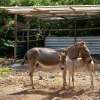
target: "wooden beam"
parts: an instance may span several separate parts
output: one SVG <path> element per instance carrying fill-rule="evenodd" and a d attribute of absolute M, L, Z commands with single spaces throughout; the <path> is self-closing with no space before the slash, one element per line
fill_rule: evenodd
<path fill-rule="evenodd" d="M 27 28 L 28 26 L 27 35 L 27 51 L 29 48 L 29 37 L 30 29 L 29 31 L 30 27 L 30 19 L 27 19 Z"/>
<path fill-rule="evenodd" d="M 15 37 L 14 48 L 14 58 L 16 61 L 17 55 L 17 14 L 15 14 L 14 19 L 15 24 L 14 22 L 15 26 L 15 31 L 14 29 L 15 33 Z"/>

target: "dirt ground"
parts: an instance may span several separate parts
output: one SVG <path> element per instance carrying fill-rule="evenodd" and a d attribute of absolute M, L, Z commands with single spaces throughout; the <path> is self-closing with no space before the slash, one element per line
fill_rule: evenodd
<path fill-rule="evenodd" d="M 75 78 L 75 89 L 68 88 L 68 86 L 66 86 L 66 89 L 62 89 L 62 73 L 61 71 L 47 72 L 40 72 L 42 71 L 36 72 L 34 74 L 34 79 L 33 77 L 35 89 L 31 89 L 29 77 L 27 72 L 26 71 L 19 68 L 18 68 L 13 71 L 13 72 L 8 75 L 4 76 L 0 76 L 0 100 L 100 100 L 100 72 L 98 71 L 96 71 L 95 80 L 94 82 L 95 86 L 94 90 L 92 90 L 88 87 L 90 87 L 90 78 L 88 74 L 86 73 L 76 73 Z M 43 77 L 38 77 L 41 76 Z M 67 80 L 68 82 L 68 79 Z"/>

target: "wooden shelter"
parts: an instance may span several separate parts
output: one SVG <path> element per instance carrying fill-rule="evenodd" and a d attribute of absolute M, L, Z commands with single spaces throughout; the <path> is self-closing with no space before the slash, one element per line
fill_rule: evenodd
<path fill-rule="evenodd" d="M 87 15 L 93 16 L 93 15 L 95 16 L 100 15 L 100 6 L 98 5 L 64 5 L 62 6 L 32 6 L 34 7 L 30 6 L 23 6 L 7 7 L 0 7 L 2 9 L 4 9 L 8 11 L 8 13 L 14 14 L 18 14 L 28 16 L 38 16 L 36 17 L 43 16 L 77 16 L 84 15 L 82 16 Z"/>
<path fill-rule="evenodd" d="M 27 19 L 30 19 L 30 17 L 37 17 L 40 21 L 40 19 L 45 20 L 60 20 L 66 17 L 70 18 L 68 19 L 75 17 L 77 18 L 82 17 L 100 17 L 100 6 L 98 5 L 64 5 L 62 6 L 21 6 L 5 7 L 0 7 L 0 9 L 2 9 L 6 10 L 9 14 L 13 14 L 15 17 L 14 16 L 15 24 L 15 42 L 14 57 L 16 60 L 17 56 L 17 44 L 18 42 L 22 42 L 23 41 L 18 41 L 17 36 L 18 29 L 17 28 L 17 15 L 21 15 L 29 18 Z M 34 32 L 34 29 L 29 29 L 31 28 L 27 27 L 27 49 L 29 49 L 29 44 L 31 40 L 29 38 L 29 31 L 33 30 Z M 76 41 L 76 23 L 75 26 L 74 32 L 75 36 L 74 40 Z M 41 32 L 41 30 L 39 27 L 38 30 L 39 31 Z M 69 29 L 64 29 L 67 30 Z M 99 28 L 100 30 L 100 27 Z"/>

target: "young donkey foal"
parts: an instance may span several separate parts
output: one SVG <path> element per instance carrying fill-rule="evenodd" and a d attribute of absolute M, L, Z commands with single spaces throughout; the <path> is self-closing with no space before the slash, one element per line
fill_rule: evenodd
<path fill-rule="evenodd" d="M 80 71 L 78 72 L 84 71 L 84 72 L 88 71 L 90 74 L 91 82 L 91 86 L 92 90 L 94 86 L 93 82 L 94 68 L 94 63 L 92 58 L 90 54 L 90 52 L 88 48 L 89 47 L 87 47 L 85 42 L 81 42 L 79 50 L 79 57 L 81 58 L 74 59 L 70 59 L 68 55 L 66 58 L 66 61 L 67 67 L 69 71 L 69 86 L 70 84 L 71 79 L 72 77 L 73 88 L 74 86 L 74 75 L 76 71 Z"/>
<path fill-rule="evenodd" d="M 30 74 L 29 72 L 31 82 L 32 88 L 34 88 L 33 83 L 33 72 L 36 70 L 42 70 L 40 69 L 44 70 L 48 70 L 46 71 L 53 70 L 59 68 L 60 69 L 61 68 L 65 68 L 62 66 L 66 66 L 64 65 L 66 64 L 64 60 L 66 60 L 65 57 L 66 56 L 61 54 L 61 52 L 64 50 L 62 50 L 59 52 L 49 48 L 33 48 L 29 50 L 28 50 L 26 54 L 25 55 L 24 60 L 28 60 L 27 61 L 30 65 Z M 66 81 L 64 78 L 65 74 L 65 70 L 63 70 L 63 87 L 65 87 Z"/>

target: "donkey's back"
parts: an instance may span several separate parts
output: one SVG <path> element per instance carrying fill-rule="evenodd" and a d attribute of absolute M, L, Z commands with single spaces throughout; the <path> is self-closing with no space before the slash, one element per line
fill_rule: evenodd
<path fill-rule="evenodd" d="M 44 65 L 48 65 L 46 66 L 50 65 L 54 65 L 59 64 L 60 60 L 60 53 L 53 49 L 47 48 L 33 48 L 29 50 L 28 49 L 27 56 L 29 62 L 31 59 L 32 62 L 36 61 Z"/>

